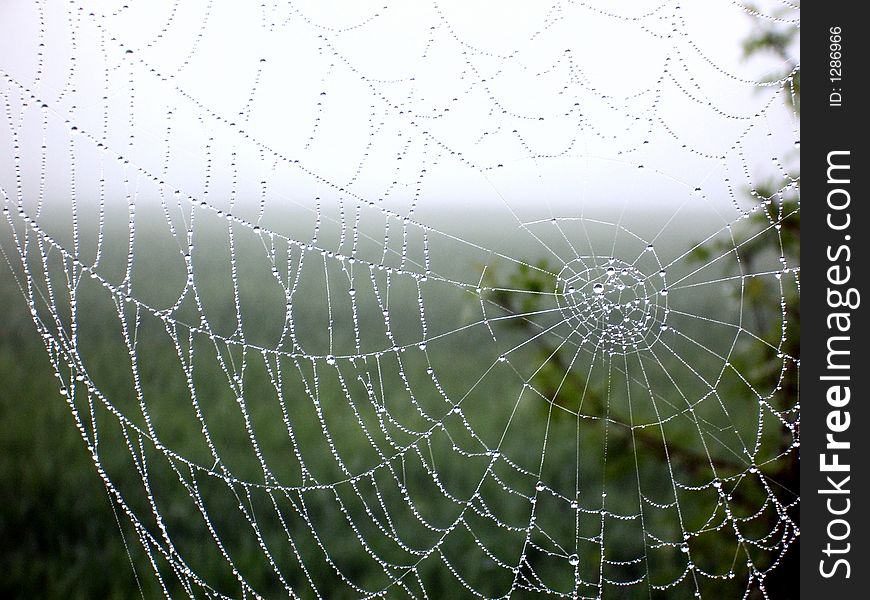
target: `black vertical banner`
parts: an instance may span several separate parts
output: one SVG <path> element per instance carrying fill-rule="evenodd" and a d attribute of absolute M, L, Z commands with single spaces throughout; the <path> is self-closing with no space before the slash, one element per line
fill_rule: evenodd
<path fill-rule="evenodd" d="M 867 523 L 870 482 L 870 412 L 867 408 L 868 355 L 866 318 L 868 254 L 867 156 L 861 132 L 866 131 L 868 106 L 861 94 L 867 76 L 865 66 L 868 32 L 858 14 L 862 3 L 840 1 L 808 4 L 803 7 L 801 42 L 802 70 L 805 92 L 801 94 L 802 115 L 801 171 L 802 175 L 801 288 L 801 535 L 800 550 L 802 598 L 867 599 L 870 551 Z"/>

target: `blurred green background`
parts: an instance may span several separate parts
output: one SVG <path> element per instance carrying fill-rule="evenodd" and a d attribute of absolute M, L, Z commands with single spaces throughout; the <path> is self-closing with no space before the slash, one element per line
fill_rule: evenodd
<path fill-rule="evenodd" d="M 566 503 L 542 494 L 538 525 L 555 539 L 534 541 L 572 549 L 575 535 L 593 540 L 574 548 L 581 559 L 580 576 L 590 582 L 598 580 L 600 518 L 593 500 L 607 490 L 606 511 L 645 518 L 606 524 L 606 560 L 617 562 L 645 555 L 658 584 L 677 579 L 688 560 L 676 542 L 653 550 L 647 535 L 679 541 L 682 529 L 672 510 L 638 509 L 637 489 L 664 505 L 672 498 L 670 467 L 678 481 L 705 489 L 680 491 L 683 527 L 694 533 L 723 518 L 712 487 L 713 465 L 730 492 L 735 517 L 747 519 L 742 533 L 762 539 L 760 547 L 739 543 L 728 531 L 694 535 L 689 541 L 693 559 L 705 571 L 734 577 L 701 582 L 701 590 L 722 597 L 739 597 L 747 581 L 746 555 L 762 570 L 778 557 L 779 516 L 767 499 L 772 495 L 789 505 L 796 489 L 796 451 L 790 449 L 793 433 L 761 410 L 751 387 L 767 392 L 784 416 L 797 399 L 793 367 L 780 382 L 781 298 L 788 302 L 789 330 L 784 354 L 797 357 L 799 326 L 794 278 L 750 277 L 748 286 L 717 284 L 712 293 L 673 289 L 668 300 L 673 311 L 736 323 L 741 309 L 755 316 L 744 327 L 770 344 L 697 320 L 671 317 L 672 330 L 724 352 L 733 341 L 732 368 L 723 374 L 722 360 L 671 337 L 672 354 L 601 357 L 564 345 L 559 333 L 535 335 L 563 317 L 497 320 L 498 316 L 552 309 L 552 297 L 498 290 L 553 290 L 558 267 L 535 244 L 508 240 L 523 263 L 497 258 L 455 254 L 434 242 L 433 253 L 444 250 L 456 272 L 484 274 L 485 294 L 451 284 L 426 283 L 424 296 L 430 340 L 425 353 L 415 347 L 421 322 L 415 289 L 396 277 L 389 287 L 393 334 L 398 344 L 412 347 L 402 354 L 402 369 L 421 409 L 446 425 L 419 448 L 453 494 L 468 498 L 489 462 L 486 457 L 457 455 L 453 443 L 474 454 L 481 446 L 468 437 L 466 426 L 529 473 L 523 474 L 497 460 L 494 471 L 508 487 L 533 496 L 537 469 L 551 490 L 568 495 L 581 482 L 580 504 L 589 510 L 575 527 Z M 4 275 L 0 373 L 2 392 L 3 569 L 0 585 L 8 597 L 156 597 L 162 593 L 126 515 L 114 511 L 74 425 L 18 287 L 19 278 Z M 398 426 L 421 432 L 429 427 L 405 393 L 394 354 L 387 352 L 378 363 L 268 360 L 255 353 L 245 359 L 244 396 L 258 447 L 281 485 L 344 480 L 330 444 L 353 474 L 384 462 L 361 431 L 360 418 L 383 452 L 414 439 Z M 183 477 L 145 440 L 150 485 L 176 548 L 199 575 L 218 591 L 236 597 L 241 591 L 179 478 L 199 485 L 212 523 L 246 581 L 267 597 L 285 595 L 237 506 L 245 493 L 204 475 Z M 356 276 L 357 320 L 364 346 L 355 348 L 346 274 L 309 253 L 292 306 L 296 332 L 309 354 L 359 354 L 384 345 L 383 318 L 373 298 L 388 288 L 385 274 Z M 304 505 L 330 558 L 360 584 L 374 590 L 386 584 L 385 575 L 356 541 L 337 508 L 337 497 L 370 544 L 381 538 L 358 499 L 399 507 L 407 503 L 383 469 L 375 479 L 381 494 L 344 487 L 301 495 L 253 494 L 246 501 L 271 549 L 288 546 L 270 503 Z M 778 268 L 775 247 L 783 240 L 791 264 L 796 264 L 799 221 L 793 202 L 774 203 L 739 225 L 736 237 L 742 261 L 737 262 L 730 230 L 699 247 L 679 221 L 656 253 L 674 258 L 697 246 L 668 273 L 674 279 L 702 268 L 688 283 Z M 136 334 L 139 377 L 151 423 L 166 446 L 207 469 L 213 461 L 194 415 L 179 356 L 162 322 L 144 313 Z M 93 382 L 116 409 L 144 430 L 117 308 L 101 285 L 84 277 L 77 288 L 79 352 Z M 195 388 L 221 461 L 241 480 L 264 481 L 232 387 L 217 355 L 241 365 L 242 354 L 200 335 L 195 341 Z M 246 343 L 274 347 L 284 308 L 256 235 L 247 240 L 235 237 Z M 88 439 L 98 432 L 101 465 L 143 523 L 157 534 L 128 445 L 140 442 L 97 402 L 92 423 L 81 382 L 71 399 L 81 414 Z M 474 537 L 497 551 L 508 565 L 516 561 L 524 536 L 470 519 L 475 534 L 451 534 L 443 549 L 471 585 L 487 595 L 503 594 L 513 575 L 479 552 Z M 201 220 L 194 260 L 197 285 L 216 333 L 231 337 L 236 329 L 226 230 L 208 230 Z M 165 306 L 175 288 L 172 262 L 159 259 L 166 247 L 146 229 L 138 234 L 132 296 Z M 331 572 L 305 522 L 288 510 L 281 513 L 319 591 L 329 597 L 356 597 Z M 389 461 L 404 472 L 417 510 L 433 522 L 450 523 L 457 508 L 435 489 L 420 461 Z M 528 522 L 528 500 L 507 494 L 489 477 L 479 495 L 500 521 L 521 527 Z M 548 586 L 570 591 L 573 578 L 562 557 L 529 551 L 529 561 Z M 432 597 L 452 597 L 457 582 L 436 556 L 418 567 Z M 672 398 L 679 391 L 721 445 L 704 450 L 685 403 L 659 404 L 638 399 L 650 391 Z M 377 409 L 354 379 L 360 376 L 383 377 L 381 401 L 396 423 L 381 435 Z M 420 528 L 413 514 L 398 510 L 390 516 L 401 535 L 425 548 L 435 542 L 434 532 Z M 755 440 L 760 419 L 765 426 L 756 459 L 764 477 L 746 477 L 742 443 Z M 290 444 L 268 368 L 284 373 L 283 390 L 296 439 Z M 307 598 L 309 586 L 290 556 L 275 558 L 290 585 Z M 717 392 L 732 412 L 728 419 L 682 361 L 711 382 L 719 373 Z M 607 564 L 605 574 L 620 581 L 642 576 L 646 566 Z M 425 370 L 431 365 L 450 400 L 462 399 L 462 416 L 452 415 Z M 124 251 L 105 258 L 100 271 L 117 282 L 124 271 Z M 381 557 L 407 564 L 409 553 L 386 542 L 375 549 Z M 647 587 L 604 586 L 621 597 L 648 597 Z M 327 440 L 305 383 L 314 385 L 331 438 Z M 652 596 L 683 597 L 695 589 L 689 580 Z M 59 307 L 68 305 L 59 267 L 52 276 Z M 182 305 L 175 317 L 195 325 L 198 308 Z M 768 592 L 789 582 L 781 566 L 767 582 Z M 480 323 L 482 297 L 497 340 Z M 613 254 L 642 253 L 624 238 Z M 497 446 L 514 402 L 518 408 L 501 446 Z M 170 575 L 166 584 L 173 595 L 184 592 Z M 547 430 L 546 463 L 539 465 L 545 426 Z M 136 312 L 120 303 L 129 326 Z M 650 423 L 632 434 L 627 423 Z M 602 245 L 614 229 L 603 227 Z M 328 278 L 331 300 L 323 302 Z M 164 578 L 170 570 L 158 559 Z"/>

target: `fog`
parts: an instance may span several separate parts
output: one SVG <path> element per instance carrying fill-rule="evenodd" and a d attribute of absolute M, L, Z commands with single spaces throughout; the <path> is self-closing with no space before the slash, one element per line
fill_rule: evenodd
<path fill-rule="evenodd" d="M 664 221 L 678 214 L 728 223 L 745 191 L 792 160 L 782 150 L 794 147 L 796 120 L 785 105 L 782 86 L 755 83 L 783 67 L 771 56 L 744 61 L 740 44 L 758 20 L 730 1 L 654 5 L 644 2 L 546 4 L 454 1 L 437 3 L 303 2 L 254 10 L 234 2 L 66 3 L 4 3 L 0 8 L 0 52 L 8 119 L 2 142 L 19 160 L 2 162 L 0 184 L 9 200 L 19 195 L 32 213 L 39 198 L 59 209 L 70 205 L 72 188 L 77 203 L 141 204 L 178 189 L 184 199 L 248 212 L 254 221 L 262 201 L 270 215 L 294 207 L 370 203 L 427 222 L 472 215 L 475 222 L 501 218 L 514 223 L 547 216 L 658 215 Z"/>

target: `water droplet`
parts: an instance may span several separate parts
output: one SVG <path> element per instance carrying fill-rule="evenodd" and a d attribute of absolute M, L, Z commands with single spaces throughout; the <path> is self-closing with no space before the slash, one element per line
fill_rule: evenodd
<path fill-rule="evenodd" d="M 604 290 L 604 285 L 600 283 L 596 283 L 593 287 L 593 291 L 597 294 L 603 294 Z"/>
<path fill-rule="evenodd" d="M 667 296 L 669 292 L 667 288 L 665 288 L 660 291 L 660 295 L 663 296 Z"/>
<path fill-rule="evenodd" d="M 579 558 L 577 554 L 572 554 L 571 556 L 570 554 L 568 561 L 571 566 L 577 566 L 579 563 Z"/>
<path fill-rule="evenodd" d="M 330 365 L 334 365 L 336 362 L 335 357 L 332 355 L 327 355 L 326 358 L 326 363 Z"/>

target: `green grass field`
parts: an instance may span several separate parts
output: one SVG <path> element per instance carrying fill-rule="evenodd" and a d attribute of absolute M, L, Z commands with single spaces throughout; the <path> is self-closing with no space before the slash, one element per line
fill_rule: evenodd
<path fill-rule="evenodd" d="M 313 598 L 312 583 L 326 598 L 359 597 L 334 574 L 336 568 L 366 590 L 383 589 L 392 578 L 371 556 L 396 564 L 416 564 L 430 598 L 465 596 L 459 577 L 487 596 L 504 594 L 515 574 L 507 569 L 523 552 L 531 509 L 537 521 L 526 563 L 546 586 L 571 592 L 575 576 L 562 549 L 578 554 L 577 576 L 586 581 L 629 581 L 650 572 L 652 583 L 682 582 L 663 591 L 604 583 L 605 593 L 625 597 L 683 597 L 695 589 L 691 578 L 679 578 L 689 560 L 680 547 L 684 530 L 695 566 L 722 579 L 699 579 L 702 591 L 737 598 L 747 581 L 747 557 L 765 569 L 777 555 L 780 517 L 769 498 L 794 499 L 775 484 L 794 481 L 794 463 L 778 458 L 789 435 L 772 415 L 760 408 L 757 393 L 769 394 L 780 411 L 797 401 L 777 386 L 770 347 L 758 343 L 778 314 L 767 305 L 780 301 L 766 288 L 740 301 L 728 285 L 676 288 L 669 293 L 670 325 L 652 348 L 607 357 L 580 343 L 549 294 L 521 310 L 551 311 L 519 323 L 501 298 L 474 290 L 485 264 L 494 283 L 517 288 L 548 279 L 551 266 L 523 275 L 514 264 L 471 247 L 452 251 L 450 239 L 432 240 L 433 271 L 467 286 L 431 277 L 424 283 L 356 265 L 352 279 L 345 265 L 286 245 L 270 248 L 248 230 L 233 238 L 238 273 L 230 271 L 229 242 L 220 229 L 199 234 L 192 258 L 202 305 L 185 298 L 166 321 L 107 292 L 124 279 L 127 255 L 121 233 L 112 231 L 98 281 L 84 276 L 76 286 L 77 353 L 88 379 L 69 382 L 65 399 L 20 290 L 21 266 L 5 227 L 1 243 L 14 268 L 3 267 L 0 292 L 4 315 L 0 322 L 0 537 L 3 541 L 0 589 L 7 598 L 156 598 L 163 593 L 128 517 L 110 501 L 70 412 L 73 406 L 107 476 L 146 530 L 161 540 L 161 526 L 169 530 L 175 552 L 217 592 L 240 597 L 237 573 L 264 597 L 286 596 L 285 585 Z M 144 306 L 167 308 L 178 298 L 186 277 L 177 247 L 162 231 L 144 228 L 136 243 L 130 295 Z M 40 304 L 36 312 L 51 330 L 72 323 L 61 258 L 47 258 L 57 311 Z M 481 247 L 505 248 L 528 263 L 554 259 L 540 248 L 496 235 L 480 235 Z M 730 276 L 736 262 L 722 261 L 692 277 L 693 263 L 685 258 L 668 275 L 687 284 Z M 451 567 L 436 553 L 422 559 L 414 552 L 439 544 L 440 533 L 419 521 L 445 527 L 467 512 L 466 520 L 440 546 Z M 731 516 L 744 524 L 745 544 L 729 527 L 714 476 L 726 482 Z M 661 256 L 678 257 L 697 239 L 674 235 L 656 249 Z M 270 268 L 274 261 L 279 279 L 298 282 L 292 301 L 292 334 L 286 331 L 285 293 Z M 166 560 L 153 553 L 171 594 L 186 595 Z M 749 477 L 745 446 L 753 447 L 761 474 Z M 49 296 L 38 262 L 29 263 L 43 294 Z M 539 479 L 548 487 L 532 509 L 529 502 Z M 237 322 L 233 278 L 238 279 L 240 327 Z M 503 458 L 494 461 L 483 449 L 497 447 Z M 376 243 L 362 249 L 378 264 Z M 405 545 L 393 542 L 383 528 L 398 532 Z M 473 499 L 474 512 L 451 499 Z M 596 595 L 596 586 L 580 587 L 580 594 Z M 134 363 L 126 343 L 135 338 Z M 579 514 L 564 498 L 579 500 Z M 389 329 L 381 312 L 389 305 Z M 204 315 L 212 334 L 201 331 Z"/>

